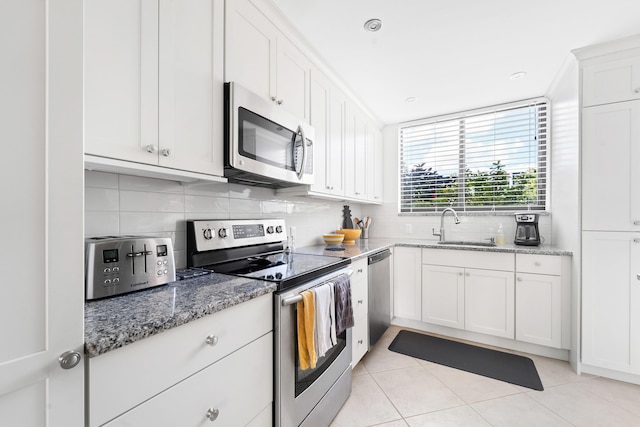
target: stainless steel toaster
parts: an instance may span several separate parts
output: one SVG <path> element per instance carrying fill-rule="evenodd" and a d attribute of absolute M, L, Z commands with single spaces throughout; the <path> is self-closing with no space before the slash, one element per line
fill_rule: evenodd
<path fill-rule="evenodd" d="M 85 241 L 85 300 L 90 300 L 123 294 L 165 284 L 176 280 L 175 263 L 171 238 L 155 237 L 127 236 L 88 237 Z"/>

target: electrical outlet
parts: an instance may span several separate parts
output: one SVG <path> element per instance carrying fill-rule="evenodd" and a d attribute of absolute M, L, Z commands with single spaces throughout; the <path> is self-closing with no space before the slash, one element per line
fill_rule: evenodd
<path fill-rule="evenodd" d="M 405 224 L 405 233 L 408 234 L 412 234 L 413 232 L 412 228 L 412 224 Z"/>

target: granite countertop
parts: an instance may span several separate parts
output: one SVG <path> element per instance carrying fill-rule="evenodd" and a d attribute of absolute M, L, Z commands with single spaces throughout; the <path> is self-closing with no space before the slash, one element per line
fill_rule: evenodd
<path fill-rule="evenodd" d="M 189 322 L 274 291 L 276 287 L 275 283 L 251 279 L 241 278 L 214 273 L 171 283 L 154 288 L 124 295 L 85 303 L 85 355 L 91 358 L 169 329 Z"/>
<path fill-rule="evenodd" d="M 532 246 L 521 246 L 510 243 L 493 247 L 458 245 L 444 245 L 438 244 L 436 240 L 416 239 L 384 238 L 372 238 L 366 239 L 358 238 L 353 245 L 344 245 L 344 251 L 335 251 L 327 250 L 327 245 L 320 245 L 305 247 L 295 250 L 301 253 L 343 257 L 349 257 L 354 260 L 394 246 L 412 247 L 436 249 L 482 251 L 489 252 L 516 253 L 546 255 L 561 255 L 572 256 L 572 252 L 564 249 L 548 245 Z"/>

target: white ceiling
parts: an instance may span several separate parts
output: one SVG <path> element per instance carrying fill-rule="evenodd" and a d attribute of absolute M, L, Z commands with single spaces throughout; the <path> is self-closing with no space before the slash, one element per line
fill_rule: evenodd
<path fill-rule="evenodd" d="M 409 0 L 273 0 L 317 52 L 373 114 L 385 124 L 389 124 L 545 95 L 571 50 L 640 33 L 640 0 Z M 377 33 L 365 32 L 363 23 L 371 17 L 383 20 L 383 28 Z M 509 75 L 524 70 L 528 76 L 519 80 L 508 80 Z M 415 103 L 404 102 L 409 97 L 416 97 Z"/>

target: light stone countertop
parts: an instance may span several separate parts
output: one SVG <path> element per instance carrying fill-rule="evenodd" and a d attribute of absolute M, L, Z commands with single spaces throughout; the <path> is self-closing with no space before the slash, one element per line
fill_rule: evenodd
<path fill-rule="evenodd" d="M 572 256 L 572 252 L 564 249 L 548 245 L 532 246 L 523 246 L 512 244 L 499 245 L 494 247 L 458 245 L 442 245 L 433 240 L 419 239 L 383 238 L 370 238 L 366 239 L 358 238 L 353 245 L 343 245 L 344 251 L 335 251 L 327 250 L 327 245 L 318 245 L 299 248 L 295 252 L 310 254 L 343 257 L 349 257 L 353 260 L 370 255 L 385 249 L 399 246 L 435 249 L 476 251 L 531 254 L 544 255 L 557 255 Z"/>

